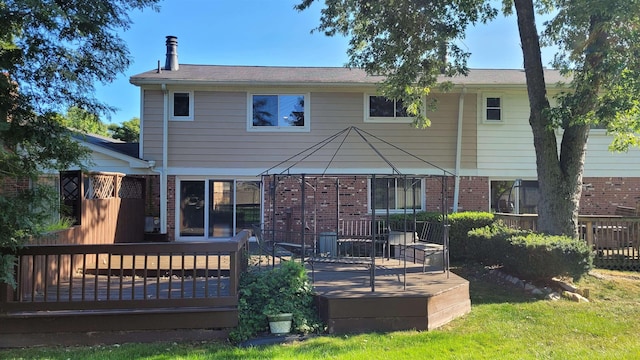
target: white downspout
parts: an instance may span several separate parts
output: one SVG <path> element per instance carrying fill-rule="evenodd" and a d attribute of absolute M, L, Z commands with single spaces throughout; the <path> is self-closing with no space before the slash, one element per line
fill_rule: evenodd
<path fill-rule="evenodd" d="M 466 93 L 466 87 L 463 86 L 460 94 L 459 101 L 457 128 L 456 156 L 455 165 L 455 182 L 454 189 L 453 208 L 453 212 L 458 212 L 458 207 L 460 187 L 460 172 L 461 168 L 462 146 L 462 133 L 464 113 L 464 97 Z"/>
<path fill-rule="evenodd" d="M 164 103 L 163 120 L 162 154 L 162 166 L 159 171 L 160 175 L 160 230 L 161 234 L 167 234 L 167 219 L 168 215 L 167 213 L 168 191 L 167 170 L 168 166 L 168 130 L 169 108 L 169 93 L 167 89 L 166 84 L 162 84 L 163 98 Z"/>

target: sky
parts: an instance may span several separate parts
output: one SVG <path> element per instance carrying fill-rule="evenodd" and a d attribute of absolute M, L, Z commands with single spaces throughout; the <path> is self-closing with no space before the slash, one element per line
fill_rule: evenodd
<path fill-rule="evenodd" d="M 178 60 L 183 64 L 281 66 L 344 66 L 348 61 L 347 55 L 348 39 L 341 37 L 328 37 L 321 33 L 311 33 L 312 29 L 318 26 L 323 1 L 315 3 L 310 9 L 300 12 L 292 8 L 300 0 L 165 0 L 160 2 L 159 12 L 148 9 L 131 13 L 132 25 L 129 29 L 120 33 L 130 52 L 131 66 L 113 82 L 105 85 L 97 84 L 96 95 L 98 99 L 119 109 L 110 119 L 102 119 L 106 123 L 120 123 L 140 116 L 140 95 L 139 88 L 129 83 L 129 77 L 156 68 L 159 60 L 164 65 L 166 50 L 165 37 L 169 35 L 178 36 Z M 463 43 L 472 54 L 467 65 L 471 68 L 522 69 L 522 55 L 515 16 L 508 17 L 500 16 L 491 23 L 470 28 Z M 552 55 L 549 50 L 543 53 L 543 64 L 548 65 Z"/>

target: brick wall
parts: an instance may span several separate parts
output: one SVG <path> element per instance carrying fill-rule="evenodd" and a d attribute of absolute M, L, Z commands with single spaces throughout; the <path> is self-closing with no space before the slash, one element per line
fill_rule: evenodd
<path fill-rule="evenodd" d="M 305 226 L 318 232 L 334 230 L 337 219 L 349 220 L 368 219 L 368 182 L 366 177 L 350 176 L 343 177 L 305 177 L 304 199 L 305 217 Z M 273 177 L 265 177 L 265 194 L 264 215 L 265 223 L 270 224 L 275 218 L 275 231 L 300 231 L 302 224 L 302 193 L 301 178 L 297 176 L 276 176 L 274 194 L 268 190 L 272 187 Z M 337 210 L 336 205 L 338 193 L 341 206 Z M 272 198 L 275 193 L 275 204 Z"/>
<path fill-rule="evenodd" d="M 146 185 L 146 214 L 144 215 L 151 216 L 159 216 L 160 212 L 160 175 L 150 175 L 145 177 Z"/>
<path fill-rule="evenodd" d="M 601 177 L 597 178 L 589 177 L 583 179 L 583 187 L 581 196 L 580 213 L 584 215 L 610 215 L 615 214 L 615 210 L 617 206 L 637 207 L 637 205 L 640 201 L 640 177 Z"/>
<path fill-rule="evenodd" d="M 489 177 L 460 177 L 460 186 L 458 208 L 459 211 L 488 211 L 490 206 L 490 192 Z"/>
<path fill-rule="evenodd" d="M 365 220 L 369 218 L 368 205 L 368 181 L 366 176 L 339 176 L 339 191 L 336 187 L 336 177 L 305 177 L 305 223 L 308 228 L 321 232 L 335 229 L 336 219 L 347 220 Z M 610 177 L 612 178 L 584 178 L 580 213 L 586 215 L 613 215 L 617 206 L 636 207 L 640 200 L 640 177 L 634 178 Z M 302 195 L 301 180 L 299 176 L 278 176 L 275 189 L 275 204 L 273 204 L 269 189 L 273 177 L 265 177 L 264 216 L 267 224 L 276 218 L 276 230 L 299 231 L 302 225 Z M 461 177 L 458 207 L 459 211 L 488 211 L 490 204 L 489 177 Z M 448 212 L 452 210 L 455 181 L 453 177 L 431 177 L 426 179 L 426 211 L 440 212 L 442 208 L 442 181 L 445 180 Z M 176 176 L 168 176 L 167 230 L 169 240 L 175 240 L 175 216 Z M 159 177 L 153 177 L 151 207 L 159 210 Z M 340 208 L 336 209 L 337 190 L 340 195 Z"/>
<path fill-rule="evenodd" d="M 1 179 L 2 183 L 0 185 L 0 194 L 9 197 L 15 196 L 21 191 L 28 190 L 30 187 L 30 183 L 29 179 L 19 179 L 13 178 L 5 177 Z"/>
<path fill-rule="evenodd" d="M 488 211 L 490 199 L 489 192 L 489 178 L 485 177 L 461 177 L 458 204 L 458 211 Z M 447 209 L 450 213 L 453 208 L 455 180 L 452 176 L 443 178 L 441 177 L 432 177 L 427 179 L 427 207 L 427 211 L 434 212 L 438 212 L 442 211 L 442 182 L 444 178 L 446 187 L 447 205 Z"/>

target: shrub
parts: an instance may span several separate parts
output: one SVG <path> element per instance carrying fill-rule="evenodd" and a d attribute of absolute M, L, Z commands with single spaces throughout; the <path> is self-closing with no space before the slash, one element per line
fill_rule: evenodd
<path fill-rule="evenodd" d="M 239 286 L 239 293 L 238 314 L 239 322 L 237 328 L 230 332 L 230 342 L 237 343 L 246 340 L 260 333 L 268 331 L 268 322 L 267 315 L 273 313 L 293 313 L 292 332 L 303 333 L 317 332 L 323 329 L 314 302 L 311 285 L 303 265 L 293 261 L 283 261 L 279 266 L 268 270 L 256 268 L 251 269 L 241 275 Z"/>
<path fill-rule="evenodd" d="M 404 226 L 405 219 L 410 227 L 413 227 L 412 223 L 414 219 L 414 214 L 412 213 L 405 214 L 389 214 L 389 221 L 392 228 L 397 229 L 402 229 Z M 442 213 L 438 212 L 426 212 L 422 211 L 420 212 L 416 212 L 415 216 L 415 220 L 419 222 L 442 222 Z M 382 216 L 382 219 L 385 219 L 385 216 Z"/>
<path fill-rule="evenodd" d="M 585 241 L 564 236 L 553 236 L 531 233 L 530 234 L 514 236 L 509 239 L 509 250 L 503 264 L 506 269 L 524 278 L 534 280 L 549 279 L 555 276 L 570 276 L 577 280 L 589 271 L 592 267 L 593 255 Z"/>
<path fill-rule="evenodd" d="M 509 242 L 509 238 L 516 235 L 526 235 L 530 231 L 513 229 L 508 227 L 501 221 L 497 221 L 491 225 L 469 231 L 467 235 L 468 237 L 467 249 L 469 257 L 486 265 L 491 265 L 502 264 L 504 259 L 510 250 Z"/>
<path fill-rule="evenodd" d="M 506 271 L 530 280 L 545 280 L 557 276 L 569 275 L 577 280 L 591 269 L 593 258 L 588 246 L 584 241 L 564 236 L 551 236 L 533 233 L 529 231 L 510 229 L 500 223 L 469 231 L 470 247 L 474 259 L 487 265 L 503 265 Z"/>
<path fill-rule="evenodd" d="M 449 250 L 451 259 L 458 260 L 473 258 L 473 255 L 469 247 L 469 239 L 468 234 L 471 230 L 491 225 L 494 221 L 494 216 L 492 213 L 484 212 L 460 212 L 451 214 L 448 217 L 448 221 L 450 226 L 449 235 Z"/>

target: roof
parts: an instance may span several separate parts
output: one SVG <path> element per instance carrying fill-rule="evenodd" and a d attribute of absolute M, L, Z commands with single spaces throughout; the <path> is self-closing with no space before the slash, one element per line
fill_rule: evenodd
<path fill-rule="evenodd" d="M 109 138 L 94 134 L 77 133 L 73 137 L 84 142 L 106 148 L 121 154 L 138 159 L 139 157 L 139 143 L 130 143 L 124 142 L 120 140 Z"/>
<path fill-rule="evenodd" d="M 231 85 L 283 85 L 328 86 L 373 85 L 385 79 L 381 76 L 368 76 L 363 69 L 340 67 L 296 67 L 274 66 L 237 66 L 215 65 L 198 65 L 180 64 L 178 71 L 160 70 L 154 69 L 131 77 L 130 82 L 135 85 L 172 84 Z M 447 77 L 441 76 L 441 81 L 450 81 L 458 85 L 526 85 L 525 72 L 521 69 L 471 69 L 468 76 Z M 568 80 L 557 70 L 545 69 L 545 77 L 548 85 Z"/>
<path fill-rule="evenodd" d="M 149 169 L 153 167 L 155 162 L 151 161 L 147 161 L 139 158 L 139 143 L 128 143 L 94 134 L 77 133 L 72 136 L 79 142 L 95 153 L 98 153 L 111 158 L 120 160 L 128 163 L 128 167 L 134 172 L 138 169 Z"/>

